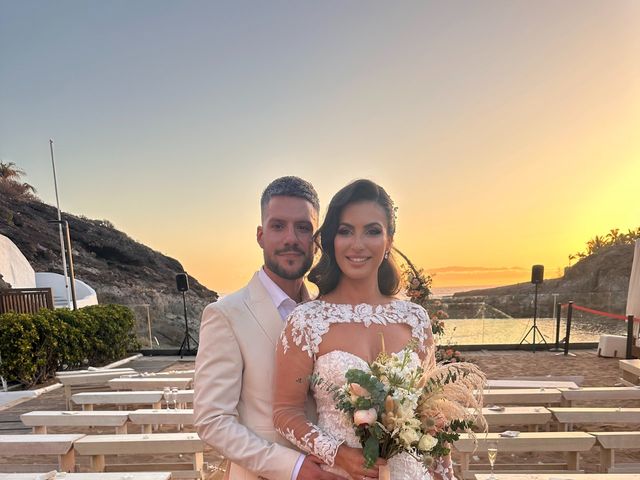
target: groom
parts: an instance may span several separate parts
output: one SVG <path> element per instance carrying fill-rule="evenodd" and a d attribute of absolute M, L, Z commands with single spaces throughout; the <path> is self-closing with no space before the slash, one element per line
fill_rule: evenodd
<path fill-rule="evenodd" d="M 286 318 L 296 305 L 309 297 L 302 279 L 312 264 L 314 250 L 313 234 L 318 225 L 319 203 L 317 194 L 311 184 L 297 177 L 276 178 L 264 191 L 261 198 L 261 224 L 257 229 L 257 241 L 263 251 L 264 265 L 253 277 L 247 286 L 206 307 L 202 316 L 199 348 L 196 361 L 194 409 L 196 427 L 201 438 L 231 462 L 226 477 L 232 480 L 255 480 L 262 478 L 273 480 L 336 480 L 342 478 L 321 470 L 320 460 L 297 451 L 275 431 L 272 421 L 272 387 L 275 363 L 275 347 Z"/>

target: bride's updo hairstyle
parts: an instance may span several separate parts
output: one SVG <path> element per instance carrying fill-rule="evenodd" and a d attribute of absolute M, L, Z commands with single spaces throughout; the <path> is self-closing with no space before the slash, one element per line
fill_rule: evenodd
<path fill-rule="evenodd" d="M 387 235 L 392 238 L 396 232 L 394 203 L 382 187 L 367 179 L 361 179 L 355 181 L 343 188 L 335 194 L 330 203 L 324 221 L 314 236 L 314 240 L 321 252 L 321 256 L 318 262 L 309 272 L 308 279 L 318 287 L 320 295 L 325 295 L 334 290 L 337 286 L 342 273 L 335 258 L 334 240 L 336 236 L 342 212 L 347 205 L 358 202 L 369 201 L 377 203 L 385 211 L 387 222 Z M 380 291 L 383 295 L 391 296 L 399 292 L 400 282 L 400 275 L 391 250 L 388 257 L 383 260 L 378 270 L 378 283 Z"/>

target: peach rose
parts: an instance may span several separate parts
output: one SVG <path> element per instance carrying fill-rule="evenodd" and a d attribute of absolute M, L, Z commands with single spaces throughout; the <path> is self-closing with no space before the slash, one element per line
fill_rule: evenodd
<path fill-rule="evenodd" d="M 377 411 L 373 408 L 366 410 L 358 410 L 354 412 L 354 423 L 359 426 L 360 425 L 366 424 L 370 425 L 374 424 L 377 420 Z"/>

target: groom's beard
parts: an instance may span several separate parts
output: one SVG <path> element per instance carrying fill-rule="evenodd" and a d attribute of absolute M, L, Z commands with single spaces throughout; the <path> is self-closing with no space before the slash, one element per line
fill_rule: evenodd
<path fill-rule="evenodd" d="M 276 251 L 273 256 L 264 256 L 265 264 L 270 271 L 287 280 L 296 280 L 301 278 L 310 270 L 313 260 L 313 255 L 310 253 L 306 253 L 297 248 L 288 248 L 280 251 Z M 277 254 L 287 252 L 296 252 L 301 254 L 304 259 L 300 267 L 294 270 L 288 270 L 278 262 Z"/>

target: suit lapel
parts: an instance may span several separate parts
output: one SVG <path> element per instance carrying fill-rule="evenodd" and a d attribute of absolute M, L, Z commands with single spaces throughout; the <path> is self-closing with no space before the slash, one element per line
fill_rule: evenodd
<path fill-rule="evenodd" d="M 272 342 L 274 346 L 276 345 L 284 325 L 283 321 L 271 298 L 259 279 L 257 272 L 248 285 L 249 296 L 244 300 L 247 307 L 261 328 Z"/>

